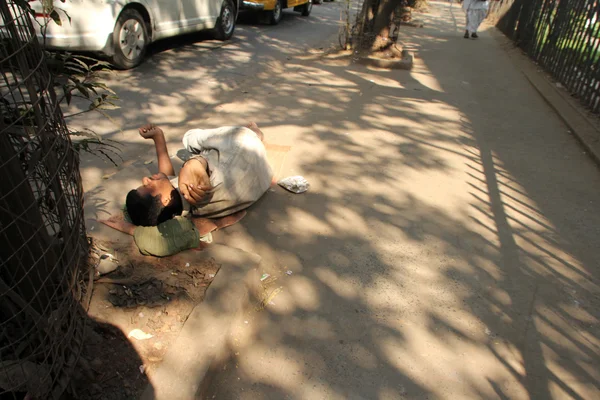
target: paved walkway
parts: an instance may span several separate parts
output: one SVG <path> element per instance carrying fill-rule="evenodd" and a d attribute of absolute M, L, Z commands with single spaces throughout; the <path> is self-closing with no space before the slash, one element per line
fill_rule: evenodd
<path fill-rule="evenodd" d="M 272 295 L 265 310 L 250 310 L 230 341 L 234 356 L 218 375 L 207 398 L 226 399 L 530 399 L 600 399 L 600 275 L 600 171 L 569 134 L 566 127 L 525 79 L 503 48 L 503 39 L 488 26 L 479 40 L 463 40 L 460 6 L 434 2 L 423 29 L 403 28 L 404 41 L 418 53 L 414 71 L 378 71 L 329 59 L 293 58 L 286 63 L 286 73 L 274 80 L 272 75 L 260 75 L 245 90 L 265 100 L 253 109 L 270 142 L 292 146 L 282 175 L 302 174 L 312 183 L 309 193 L 294 196 L 279 189 L 266 195 L 241 224 L 219 234 L 218 240 L 262 255 L 261 271 L 279 278 L 265 290 Z"/>

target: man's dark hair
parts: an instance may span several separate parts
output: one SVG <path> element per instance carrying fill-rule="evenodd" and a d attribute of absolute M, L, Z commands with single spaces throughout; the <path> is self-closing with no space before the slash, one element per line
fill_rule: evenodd
<path fill-rule="evenodd" d="M 167 206 L 163 206 L 161 199 L 161 195 L 154 196 L 150 195 L 142 196 L 134 189 L 129 192 L 126 199 L 127 212 L 133 224 L 140 226 L 154 226 L 173 218 L 174 216 L 181 215 L 183 210 L 183 204 L 180 195 L 176 189 L 171 190 L 171 201 Z"/>

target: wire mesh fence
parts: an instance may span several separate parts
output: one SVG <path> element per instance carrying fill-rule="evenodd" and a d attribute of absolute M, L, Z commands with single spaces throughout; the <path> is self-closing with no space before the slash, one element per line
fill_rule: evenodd
<path fill-rule="evenodd" d="M 497 20 L 497 26 L 532 58 L 536 61 L 594 112 L 600 112 L 600 20 L 600 2 L 596 0 L 500 0 L 491 2 L 490 17 Z"/>
<path fill-rule="evenodd" d="M 45 57 L 34 31 L 28 8 L 17 1 L 0 0 L 1 23 L 0 28 L 0 142 L 0 398 L 58 399 L 66 389 L 81 348 L 84 323 L 80 301 L 82 290 L 80 275 L 87 257 L 87 246 L 82 211 L 82 188 L 80 179 L 78 154 L 74 151 L 53 87 L 53 80 L 47 68 Z"/>

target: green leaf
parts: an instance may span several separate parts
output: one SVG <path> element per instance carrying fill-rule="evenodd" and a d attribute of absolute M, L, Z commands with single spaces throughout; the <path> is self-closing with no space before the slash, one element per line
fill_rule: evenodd
<path fill-rule="evenodd" d="M 68 20 L 70 25 L 71 25 L 72 21 L 72 19 L 68 13 L 63 9 L 61 8 L 60 10 L 64 13 Z M 60 0 L 63 2 L 64 4 L 64 0 Z"/>
<path fill-rule="evenodd" d="M 110 103 L 103 103 L 99 105 L 98 104 L 97 109 L 106 110 L 113 110 L 120 109 L 121 107 L 117 105 Z"/>
<path fill-rule="evenodd" d="M 62 22 L 60 16 L 56 10 L 52 10 L 52 11 L 49 16 L 57 25 L 62 26 Z"/>
<path fill-rule="evenodd" d="M 87 88 L 82 83 L 78 82 L 75 85 L 77 90 L 88 99 L 90 98 L 90 94 Z"/>
<path fill-rule="evenodd" d="M 90 70 L 89 66 L 85 63 L 78 57 L 74 57 L 71 59 L 75 62 L 76 62 L 81 65 L 84 70 L 88 71 Z"/>
<path fill-rule="evenodd" d="M 64 64 L 64 65 L 67 69 L 75 72 L 76 73 L 84 74 L 89 71 L 85 68 L 83 68 L 78 64 L 72 61 L 66 61 Z"/>

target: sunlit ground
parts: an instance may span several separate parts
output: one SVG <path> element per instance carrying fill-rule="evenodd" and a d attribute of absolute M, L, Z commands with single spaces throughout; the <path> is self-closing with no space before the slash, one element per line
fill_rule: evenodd
<path fill-rule="evenodd" d="M 177 58 L 160 54 L 113 85 L 123 98 L 124 107 L 118 121 L 129 130 L 147 119 L 165 126 L 173 152 L 180 148 L 179 139 L 188 128 L 257 121 L 270 143 L 293 146 L 283 167 L 284 175 L 301 174 L 312 184 L 308 193 L 293 196 L 280 189 L 266 194 L 242 223 L 215 236 L 216 240 L 262 255 L 261 270 L 279 278 L 265 290 L 282 289 L 262 311 L 249 310 L 230 341 L 233 356 L 209 393 L 219 398 L 393 399 L 398 398 L 566 398 L 585 399 L 598 397 L 599 373 L 598 283 L 600 208 L 600 174 L 552 112 L 515 67 L 488 26 L 478 41 L 461 39 L 461 9 L 436 2 L 422 29 L 403 28 L 403 39 L 417 54 L 412 72 L 375 70 L 325 57 L 306 57 L 292 37 L 237 37 L 236 43 L 209 54 L 194 48 L 177 51 Z M 150 158 L 151 147 L 131 133 L 109 132 L 108 136 L 123 141 L 125 154 L 135 154 L 140 163 Z M 102 197 L 116 202 L 133 182 L 120 177 L 106 180 Z M 85 180 L 100 182 L 105 171 L 92 167 L 83 170 Z M 335 24 L 335 17 L 321 19 L 317 18 L 301 22 Z"/>

